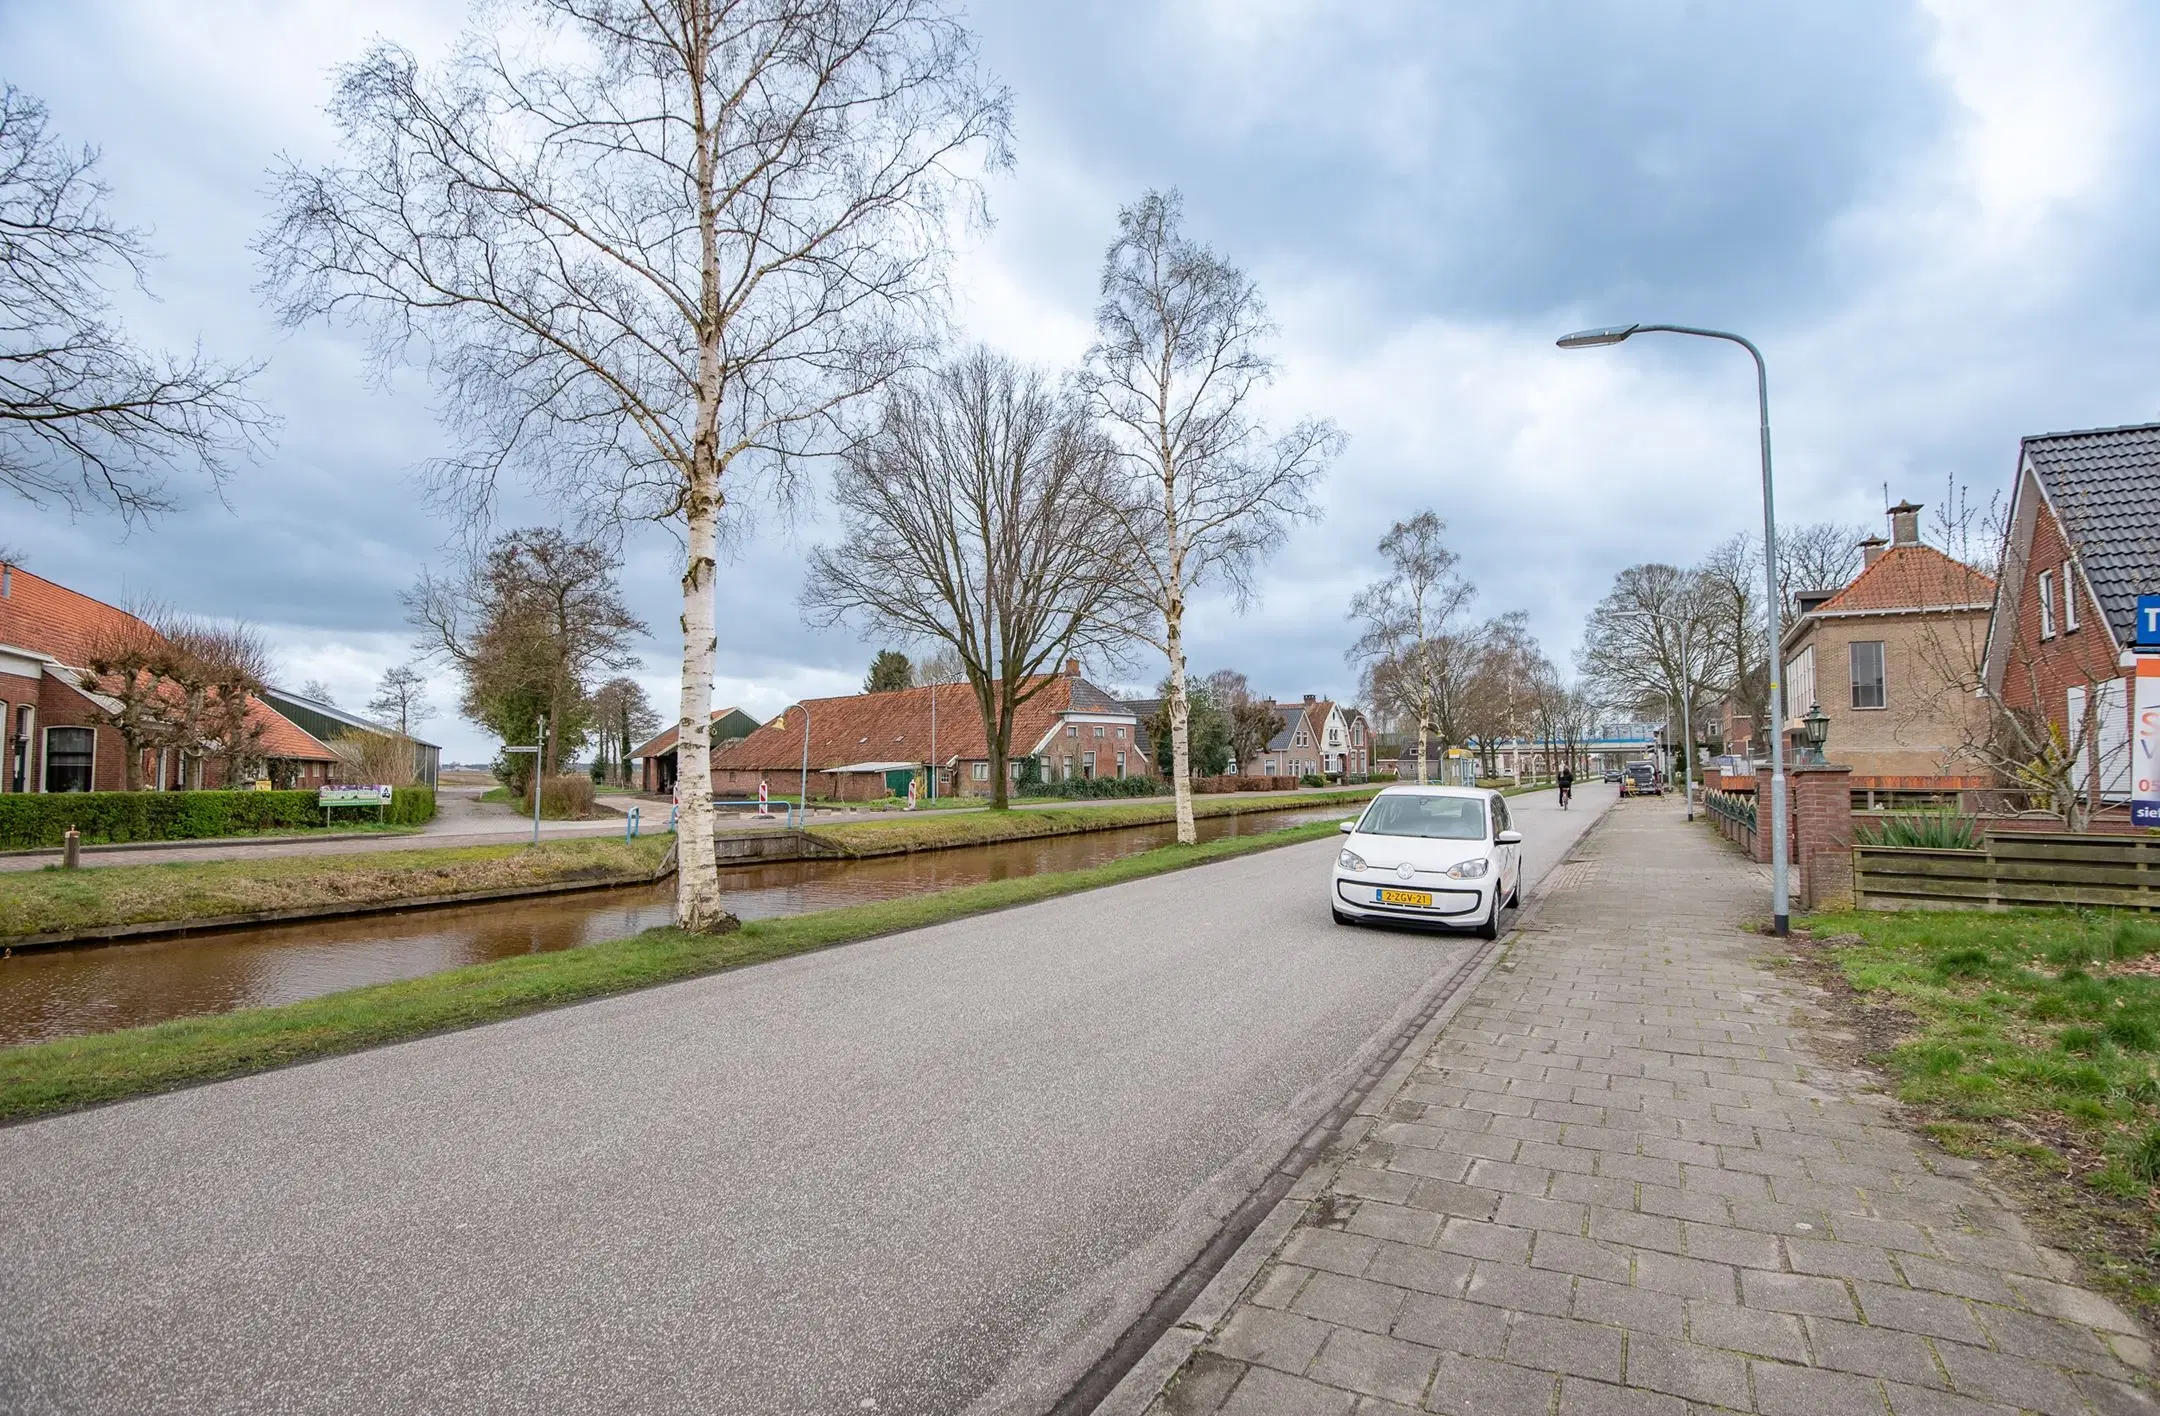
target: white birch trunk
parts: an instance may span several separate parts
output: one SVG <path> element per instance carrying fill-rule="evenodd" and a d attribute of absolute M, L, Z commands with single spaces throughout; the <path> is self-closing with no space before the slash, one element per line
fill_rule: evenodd
<path fill-rule="evenodd" d="M 1194 844 L 1197 840 L 1190 772 L 1189 735 L 1189 705 L 1186 686 L 1186 664 L 1182 646 L 1182 603 L 1174 598 L 1166 622 L 1170 688 L 1168 702 L 1173 749 L 1172 763 L 1177 839 L 1180 844 Z"/>
<path fill-rule="evenodd" d="M 1420 714 L 1416 735 L 1417 773 L 1417 784 L 1428 785 L 1427 748 L 1428 739 L 1425 718 Z"/>
<path fill-rule="evenodd" d="M 701 488 L 694 481 L 688 516 L 688 564 L 683 580 L 682 624 L 684 639 L 677 752 L 677 927 L 706 933 L 730 922 L 722 903 L 717 867 L 709 740 L 711 687 L 716 647 L 714 592 L 717 510 L 709 471 Z"/>

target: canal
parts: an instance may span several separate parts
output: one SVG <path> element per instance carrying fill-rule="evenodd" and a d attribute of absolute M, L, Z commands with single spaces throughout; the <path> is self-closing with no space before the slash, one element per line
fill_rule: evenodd
<path fill-rule="evenodd" d="M 514 955 L 555 951 L 623 937 L 672 921 L 673 880 L 658 884 L 488 905 L 418 911 L 190 935 L 142 943 L 28 953 L 0 959 L 0 1047 L 303 999 L 359 986 L 410 978 Z M 1164 824 L 852 861 L 802 861 L 723 868 L 720 879 L 730 909 L 745 920 L 775 918 L 991 881 L 1085 868 L 1148 850 L 1174 840 L 1174 825 Z M 1339 807 L 1203 818 L 1196 823 L 1201 840 L 1253 834 L 1355 814 Z"/>

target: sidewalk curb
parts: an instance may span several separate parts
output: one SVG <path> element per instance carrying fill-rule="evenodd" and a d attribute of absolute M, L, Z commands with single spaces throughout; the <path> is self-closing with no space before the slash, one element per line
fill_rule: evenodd
<path fill-rule="evenodd" d="M 1460 966 L 1439 1008 L 1368 1091 L 1320 1157 L 1307 1166 L 1284 1197 L 1238 1247 L 1186 1309 L 1091 1412 L 1091 1416 L 1143 1416 L 1202 1343 L 1226 1318 L 1268 1261 L 1281 1249 L 1310 1204 L 1329 1188 L 1351 1150 L 1396 1101 L 1418 1064 L 1534 921 L 1561 867 L 1575 861 L 1610 818 L 1611 808 L 1590 825 L 1530 893 L 1507 936 L 1484 945 Z"/>

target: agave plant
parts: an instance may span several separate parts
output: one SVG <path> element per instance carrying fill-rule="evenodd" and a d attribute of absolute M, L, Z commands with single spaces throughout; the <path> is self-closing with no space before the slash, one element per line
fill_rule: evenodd
<path fill-rule="evenodd" d="M 1975 819 L 1951 811 L 1936 811 L 1887 816 L 1878 822 L 1863 824 L 1856 828 L 1856 837 L 1865 845 L 1926 849 L 1975 849 L 1981 844 L 1979 824 Z"/>

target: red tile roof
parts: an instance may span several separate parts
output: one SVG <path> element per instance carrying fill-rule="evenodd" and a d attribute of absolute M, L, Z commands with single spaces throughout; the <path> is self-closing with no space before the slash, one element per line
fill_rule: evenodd
<path fill-rule="evenodd" d="M 799 768 L 803 757 L 805 707 L 809 718 L 809 766 L 813 771 L 870 762 L 923 762 L 931 760 L 931 707 L 936 705 L 936 761 L 979 760 L 988 757 L 982 715 L 969 684 L 955 684 L 817 699 L 792 707 L 735 745 L 715 750 L 712 763 L 717 770 L 785 770 Z M 1124 713 L 1125 709 L 1083 680 L 1057 676 L 1019 708 L 1009 741 L 1014 756 L 1030 753 L 1078 696 L 1080 712 Z"/>
<path fill-rule="evenodd" d="M 133 630 L 152 635 L 156 631 L 136 616 L 11 565 L 5 568 L 5 594 L 0 596 L 0 642 L 38 653 L 69 667 L 82 669 L 98 639 L 115 631 Z M 328 747 L 257 698 L 250 700 L 251 718 L 263 726 L 262 748 L 267 757 L 328 762 L 337 760 Z M 80 687 L 70 678 L 69 687 Z"/>
<path fill-rule="evenodd" d="M 1977 606 L 1984 608 L 1993 602 L 1995 580 L 1930 546 L 1909 543 L 1891 546 L 1847 586 L 1817 608 L 1817 613 L 1907 611 Z"/>

